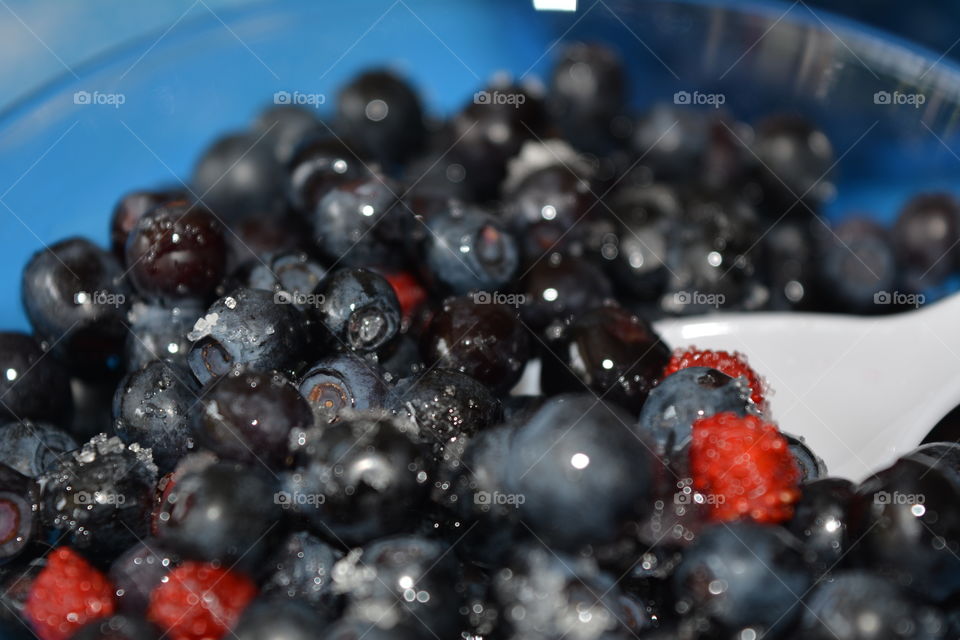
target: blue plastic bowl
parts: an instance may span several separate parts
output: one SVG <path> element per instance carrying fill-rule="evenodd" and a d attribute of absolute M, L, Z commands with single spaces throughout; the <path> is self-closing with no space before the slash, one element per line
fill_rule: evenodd
<path fill-rule="evenodd" d="M 799 5 L 772 3 L 581 0 L 578 12 L 537 12 L 527 0 L 369 0 L 340 3 L 288 0 L 187 22 L 91 62 L 24 99 L 0 115 L 0 215 L 3 243 L 0 264 L 0 328 L 28 328 L 20 303 L 19 273 L 28 256 L 48 243 L 79 233 L 106 242 L 108 217 L 118 197 L 128 190 L 187 180 L 197 155 L 217 134 L 244 127 L 278 90 L 328 96 L 319 115 L 329 114 L 338 87 L 359 70 L 374 64 L 393 67 L 412 80 L 435 115 L 449 114 L 460 107 L 499 70 L 520 77 L 545 78 L 563 41 L 603 40 L 618 50 L 628 62 L 632 83 L 631 100 L 638 109 L 672 98 L 675 91 L 722 92 L 726 109 L 748 122 L 775 111 L 807 113 L 824 127 L 842 158 L 838 166 L 837 195 L 826 208 L 832 220 L 853 212 L 866 212 L 888 222 L 909 194 L 921 189 L 957 189 L 960 166 L 955 128 L 960 72 L 950 62 L 895 38 Z M 877 92 L 924 95 L 923 105 L 877 104 Z"/>

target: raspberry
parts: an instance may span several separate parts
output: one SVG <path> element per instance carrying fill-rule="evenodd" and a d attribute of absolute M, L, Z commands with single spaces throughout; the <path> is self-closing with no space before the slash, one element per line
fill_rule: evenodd
<path fill-rule="evenodd" d="M 30 591 L 24 610 L 24 614 L 41 640 L 65 640 L 73 635 L 80 627 L 93 620 L 111 615 L 115 612 L 114 590 L 108 579 L 93 567 L 81 556 L 70 548 L 60 547 L 50 554 L 46 565 L 37 576 Z"/>
<path fill-rule="evenodd" d="M 404 271 L 396 272 L 382 272 L 384 277 L 392 286 L 400 304 L 403 318 L 407 321 L 411 319 L 416 311 L 427 298 L 427 292 L 420 283 L 411 273 Z"/>
<path fill-rule="evenodd" d="M 664 370 L 663 378 L 681 369 L 692 367 L 709 367 L 720 371 L 734 378 L 745 377 L 751 390 L 751 399 L 762 412 L 766 407 L 764 395 L 765 385 L 759 375 L 749 366 L 746 356 L 738 352 L 716 351 L 691 347 L 687 349 L 675 351 Z"/>
<path fill-rule="evenodd" d="M 793 505 L 800 497 L 799 484 L 801 477 L 799 469 L 789 450 L 787 441 L 774 426 L 755 416 L 741 417 L 731 411 L 698 420 L 693 424 L 693 438 L 690 451 L 691 472 L 695 489 L 712 497 L 711 519 L 718 521 L 727 521 L 745 517 L 764 523 L 775 523 L 784 521 L 792 517 Z"/>
<path fill-rule="evenodd" d="M 216 640 L 222 637 L 236 622 L 243 611 L 256 594 L 256 588 L 253 582 L 244 576 L 208 563 L 186 562 L 169 573 L 167 581 L 156 588 L 151 595 L 147 618 L 161 627 L 172 640 Z"/>

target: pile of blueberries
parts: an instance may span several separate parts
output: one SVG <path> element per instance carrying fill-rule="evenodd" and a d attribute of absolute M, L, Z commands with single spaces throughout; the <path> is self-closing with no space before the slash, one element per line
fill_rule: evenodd
<path fill-rule="evenodd" d="M 800 440 L 774 428 L 762 379 L 738 353 L 671 350 L 650 327 L 656 316 L 733 309 L 805 309 L 873 313 L 897 308 L 875 303 L 877 291 L 922 291 L 940 285 L 959 265 L 960 207 L 949 195 L 923 193 L 906 204 L 893 233 L 856 218 L 831 230 L 820 221 L 835 158 L 825 133 L 801 117 L 782 114 L 750 127 L 719 112 L 661 105 L 636 118 L 626 109 L 627 76 L 618 55 L 600 44 L 573 44 L 563 51 L 546 88 L 495 82 L 447 121 L 430 120 L 411 86 L 388 70 L 367 70 L 341 89 L 330 124 L 296 105 L 272 106 L 246 131 L 221 137 L 203 154 L 188 185 L 131 192 L 119 200 L 110 222 L 110 248 L 72 237 L 38 251 L 22 271 L 23 302 L 34 332 L 0 334 L 0 637 L 48 640 L 304 640 L 444 640 L 943 639 L 960 637 L 960 444 L 928 443 L 860 484 L 833 477 Z"/>

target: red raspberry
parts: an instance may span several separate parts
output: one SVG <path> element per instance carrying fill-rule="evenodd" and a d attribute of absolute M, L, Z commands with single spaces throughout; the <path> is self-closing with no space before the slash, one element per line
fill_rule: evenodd
<path fill-rule="evenodd" d="M 664 371 L 663 378 L 681 369 L 692 367 L 709 367 L 720 371 L 734 378 L 745 377 L 750 388 L 752 401 L 762 410 L 766 408 L 764 396 L 765 387 L 762 378 L 749 366 L 746 356 L 738 352 L 717 351 L 705 349 L 701 350 L 694 347 L 683 350 L 676 350 L 673 354 Z"/>
<path fill-rule="evenodd" d="M 408 321 L 412 318 L 415 312 L 427 298 L 427 292 L 416 278 L 408 272 L 400 271 L 398 272 L 383 272 L 383 276 L 392 286 L 400 304 L 403 318 Z"/>
<path fill-rule="evenodd" d="M 219 640 L 234 625 L 243 611 L 256 594 L 257 590 L 253 582 L 244 576 L 208 563 L 186 562 L 170 572 L 166 582 L 157 587 L 151 595 L 147 617 L 165 631 L 172 640 Z"/>
<path fill-rule="evenodd" d="M 24 611 L 36 634 L 42 640 L 65 640 L 73 635 L 80 627 L 93 620 L 112 615 L 115 610 L 114 589 L 108 579 L 77 553 L 68 547 L 61 547 L 50 553 L 46 565 L 37 576 L 29 593 Z"/>
<path fill-rule="evenodd" d="M 775 427 L 752 415 L 742 417 L 730 411 L 697 420 L 693 426 L 693 437 L 690 452 L 691 470 L 694 488 L 712 498 L 711 519 L 718 521 L 727 521 L 745 517 L 764 523 L 775 523 L 784 521 L 792 517 L 793 505 L 800 497 L 799 485 L 801 474 L 784 438 Z"/>

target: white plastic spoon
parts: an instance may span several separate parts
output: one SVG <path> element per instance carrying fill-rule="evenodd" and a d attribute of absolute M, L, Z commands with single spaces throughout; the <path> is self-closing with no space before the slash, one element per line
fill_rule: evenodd
<path fill-rule="evenodd" d="M 830 475 L 860 480 L 916 446 L 945 414 L 960 403 L 960 293 L 934 304 L 894 315 L 867 317 L 785 312 L 721 313 L 713 315 L 662 320 L 654 326 L 670 347 L 692 346 L 745 353 L 752 367 L 767 380 L 774 393 L 768 397 L 772 417 L 783 431 L 804 437 L 813 451 L 826 461 Z"/>

